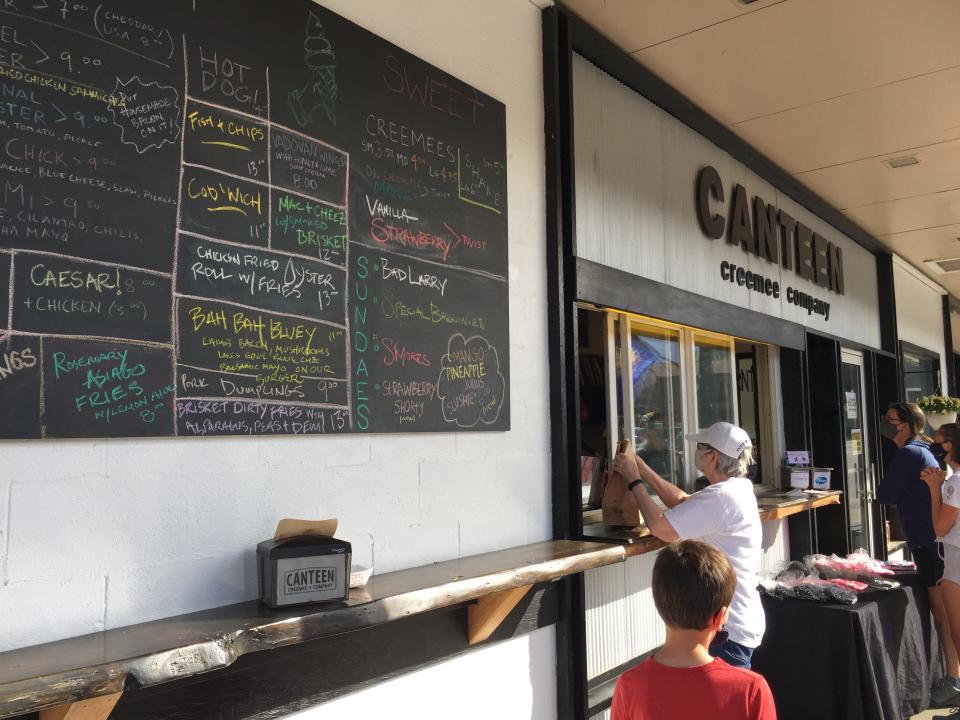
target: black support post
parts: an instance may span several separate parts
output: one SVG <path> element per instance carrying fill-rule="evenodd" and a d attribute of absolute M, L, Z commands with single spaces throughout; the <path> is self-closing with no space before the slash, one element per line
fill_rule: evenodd
<path fill-rule="evenodd" d="M 809 429 L 809 409 L 807 398 L 805 355 L 803 351 L 786 347 L 780 347 L 781 397 L 784 410 L 784 431 L 785 449 L 794 450 L 810 450 Z M 787 517 L 787 528 L 791 560 L 798 560 L 809 554 L 816 553 L 815 510 Z"/>
<path fill-rule="evenodd" d="M 841 401 L 840 344 L 835 340 L 808 332 L 807 337 L 807 383 L 810 412 L 811 452 L 813 462 L 817 467 L 832 467 L 831 489 L 844 491 L 840 505 L 831 505 L 817 511 L 817 541 L 818 551 L 825 554 L 834 553 L 844 556 L 850 552 L 847 522 L 845 475 L 845 451 Z"/>
<path fill-rule="evenodd" d="M 896 316 L 896 303 L 892 255 L 888 252 L 878 252 L 876 256 L 877 270 L 877 282 L 881 343 L 881 350 L 895 355 L 899 355 L 899 347 Z"/>
<path fill-rule="evenodd" d="M 942 392 L 945 395 L 953 395 L 957 392 L 951 319 L 951 299 L 949 294 L 942 296 L 943 316 L 945 357 L 942 372 L 943 383 Z"/>
<path fill-rule="evenodd" d="M 574 174 L 573 161 L 572 50 L 567 17 L 556 8 L 546 8 L 542 17 L 546 152 L 546 229 L 547 293 L 550 376 L 553 522 L 554 538 L 576 538 L 582 534 L 582 519 L 578 484 L 573 481 L 579 476 L 579 389 L 577 359 Z M 586 636 L 583 575 L 579 574 L 563 579 L 556 633 L 558 719 L 563 720 L 587 720 Z"/>

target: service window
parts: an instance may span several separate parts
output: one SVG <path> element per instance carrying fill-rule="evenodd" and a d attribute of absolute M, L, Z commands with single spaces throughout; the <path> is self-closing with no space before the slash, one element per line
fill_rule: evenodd
<path fill-rule="evenodd" d="M 775 484 L 776 478 L 764 476 L 761 448 L 770 451 L 773 445 L 767 438 L 772 434 L 767 346 L 728 336 L 645 317 L 583 305 L 579 310 L 580 362 L 581 489 L 584 509 L 600 507 L 602 476 L 620 438 L 630 440 L 639 455 L 661 476 L 689 491 L 699 488 L 693 462 L 694 449 L 684 442 L 684 435 L 701 430 L 716 422 L 727 421 L 743 426 L 757 447 L 757 463 L 749 471 L 754 481 Z M 771 457 L 768 466 L 774 473 L 776 463 Z"/>

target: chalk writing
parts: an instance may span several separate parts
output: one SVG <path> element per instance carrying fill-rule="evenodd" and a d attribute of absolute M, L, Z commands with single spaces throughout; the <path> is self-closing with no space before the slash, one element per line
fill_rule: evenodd
<path fill-rule="evenodd" d="M 233 175 L 264 182 L 268 177 L 267 136 L 268 132 L 266 124 L 255 121 L 249 117 L 197 102 L 188 99 L 186 113 L 184 146 L 183 150 L 185 162 L 214 168 Z"/>
<path fill-rule="evenodd" d="M 177 290 L 183 294 L 235 301 L 262 308 L 308 316 L 333 322 L 342 322 L 345 312 L 346 271 L 301 258 L 218 243 L 182 235 L 180 239 L 179 266 L 177 273 Z"/>
<path fill-rule="evenodd" d="M 348 156 L 343 151 L 301 135 L 281 129 L 273 129 L 271 133 L 271 181 L 276 186 L 323 201 L 342 206 L 346 198 Z"/>
<path fill-rule="evenodd" d="M 189 81 L 188 90 L 193 97 L 220 104 L 258 116 L 265 117 L 267 113 L 268 99 L 265 72 L 249 61 L 240 59 L 229 53 L 204 44 L 199 44 L 190 50 L 187 64 Z"/>
<path fill-rule="evenodd" d="M 441 358 L 441 369 L 437 385 L 437 394 L 441 401 L 444 420 L 460 427 L 473 427 L 480 423 L 490 424 L 497 421 L 503 401 L 505 381 L 500 369 L 497 351 L 481 336 L 466 338 L 461 334 L 450 336 L 447 351 Z"/>
<path fill-rule="evenodd" d="M 180 357 L 183 364 L 224 374 L 230 383 L 206 382 L 210 397 L 242 395 L 325 403 L 323 393 L 332 389 L 327 385 L 320 387 L 316 380 L 337 380 L 346 377 L 345 350 L 346 337 L 344 328 L 320 324 L 306 319 L 263 312 L 231 304 L 183 298 L 178 300 Z M 234 375 L 247 378 L 240 381 Z"/>
<path fill-rule="evenodd" d="M 274 248 L 311 256 L 330 263 L 344 264 L 346 257 L 348 229 L 345 209 L 276 190 L 273 194 L 275 206 L 272 213 L 272 244 Z"/>
<path fill-rule="evenodd" d="M 368 356 L 376 347 L 371 348 L 368 302 L 370 298 L 370 282 L 371 278 L 369 257 L 362 254 L 355 258 L 356 265 L 352 275 L 353 293 L 350 299 L 351 309 L 350 325 L 351 329 L 351 352 L 353 387 L 352 392 L 352 399 L 355 412 L 355 425 L 358 430 L 365 431 L 370 428 L 370 372 Z"/>
<path fill-rule="evenodd" d="M 171 313 L 170 279 L 131 268 L 105 265 L 89 261 L 70 260 L 50 255 L 17 253 L 13 276 L 12 329 L 31 332 L 63 334 L 86 334 L 104 337 L 120 337 L 169 343 L 169 327 L 143 322 L 155 314 L 160 317 Z"/>
<path fill-rule="evenodd" d="M 161 86 L 156 82 L 142 82 L 139 77 L 135 76 L 126 81 L 117 78 L 112 94 L 123 101 L 123 107 L 110 107 L 114 124 L 121 129 L 121 142 L 134 146 L 140 154 L 154 148 L 160 148 L 165 144 L 174 143 L 179 136 L 180 129 L 179 120 L 178 93 L 174 88 Z"/>
<path fill-rule="evenodd" d="M 179 435 L 203 436 L 208 434 L 225 435 L 260 435 L 283 434 L 292 435 L 338 433 L 349 430 L 349 413 L 342 409 L 334 409 L 244 400 L 216 401 L 186 399 L 177 401 L 177 422 Z"/>
<path fill-rule="evenodd" d="M 53 338 L 45 342 L 42 360 L 45 380 L 43 390 L 47 435 L 54 437 L 79 434 L 83 436 L 113 435 L 130 436 L 154 434 L 173 422 L 172 408 L 173 388 L 169 380 L 172 361 L 169 351 L 128 344 L 70 340 Z"/>
<path fill-rule="evenodd" d="M 258 184 L 199 167 L 184 167 L 181 194 L 181 228 L 225 240 L 239 240 L 263 246 L 267 244 L 269 222 L 267 188 Z"/>
<path fill-rule="evenodd" d="M 419 72 L 412 79 L 406 63 L 391 53 L 385 57 L 383 80 L 385 87 L 393 92 L 434 111 L 452 118 L 465 119 L 473 123 L 478 122 L 478 114 L 485 104 L 481 99 L 478 91 L 471 89 L 466 92 L 430 73 L 425 74 L 421 77 Z"/>

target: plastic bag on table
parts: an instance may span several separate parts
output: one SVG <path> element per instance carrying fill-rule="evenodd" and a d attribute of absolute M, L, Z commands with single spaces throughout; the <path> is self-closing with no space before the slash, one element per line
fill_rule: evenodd
<path fill-rule="evenodd" d="M 839 578 L 826 581 L 836 586 L 851 590 L 855 592 L 861 592 L 868 589 L 869 585 L 867 583 L 856 580 Z"/>
<path fill-rule="evenodd" d="M 863 582 L 873 589 L 877 589 L 886 590 L 900 588 L 900 583 L 899 582 L 882 578 L 873 577 L 868 575 L 863 575 L 857 578 L 857 579 Z"/>
<path fill-rule="evenodd" d="M 824 587 L 828 602 L 836 602 L 846 604 L 856 604 L 858 598 L 856 592 L 852 589 L 836 585 L 831 582 L 826 582 Z"/>
<path fill-rule="evenodd" d="M 761 581 L 760 588 L 765 594 L 778 600 L 801 600 L 815 602 L 837 602 L 847 604 L 855 604 L 857 600 L 857 595 L 855 591 L 812 576 L 797 579 L 795 572 L 782 579 L 774 579 L 768 578 Z"/>
<path fill-rule="evenodd" d="M 895 573 L 886 567 L 879 561 L 869 556 L 865 551 L 861 549 L 843 558 L 833 555 L 828 556 L 820 555 L 809 555 L 804 558 L 804 562 L 820 577 L 826 579 L 832 579 L 843 578 L 857 580 L 865 576 L 872 577 L 891 576 Z"/>
<path fill-rule="evenodd" d="M 810 567 L 800 561 L 791 561 L 773 577 L 778 581 L 798 581 L 810 575 Z"/>

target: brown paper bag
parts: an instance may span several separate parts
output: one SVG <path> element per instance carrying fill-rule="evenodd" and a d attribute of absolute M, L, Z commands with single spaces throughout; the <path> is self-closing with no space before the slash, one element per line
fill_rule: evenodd
<path fill-rule="evenodd" d="M 611 470 L 604 491 L 602 503 L 602 523 L 608 527 L 626 527 L 633 528 L 640 524 L 639 508 L 632 492 L 628 488 L 626 479 L 618 473 Z M 617 447 L 617 454 L 628 452 L 633 452 L 631 444 L 626 440 L 621 440 Z"/>
<path fill-rule="evenodd" d="M 335 518 L 318 521 L 284 518 L 279 521 L 274 536 L 274 540 L 278 541 L 292 537 L 311 535 L 309 536 L 334 537 L 339 521 Z"/>

